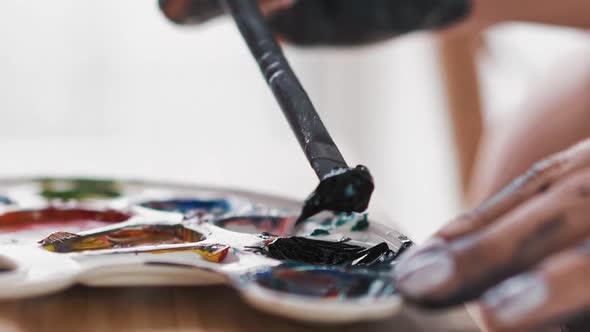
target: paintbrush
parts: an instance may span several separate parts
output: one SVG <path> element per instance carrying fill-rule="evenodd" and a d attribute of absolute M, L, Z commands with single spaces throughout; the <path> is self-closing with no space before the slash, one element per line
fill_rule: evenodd
<path fill-rule="evenodd" d="M 373 178 L 365 166 L 349 167 L 316 111 L 309 97 L 288 62 L 281 48 L 254 0 L 224 0 L 223 3 L 227 12 L 231 15 L 256 61 L 259 65 L 263 75 L 288 121 L 308 160 L 320 181 L 318 187 L 305 201 L 301 214 L 297 220 L 298 224 L 324 210 L 336 212 L 362 212 L 367 209 L 374 187 Z"/>

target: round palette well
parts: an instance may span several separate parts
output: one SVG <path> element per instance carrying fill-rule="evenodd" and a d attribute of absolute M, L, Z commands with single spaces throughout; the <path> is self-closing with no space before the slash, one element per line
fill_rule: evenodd
<path fill-rule="evenodd" d="M 40 229 L 58 229 L 62 227 L 73 225 L 81 229 L 90 229 L 116 223 L 120 223 L 131 218 L 130 214 L 123 211 L 107 210 L 95 210 L 76 208 L 62 208 L 48 207 L 50 208 L 13 211 L 4 213 L 0 215 L 0 234 L 5 233 L 10 233 Z"/>
<path fill-rule="evenodd" d="M 228 200 L 222 199 L 170 199 L 168 200 L 157 200 L 140 203 L 140 205 L 144 207 L 161 211 L 176 212 L 188 215 L 211 214 L 224 214 L 229 212 L 231 208 L 231 205 Z"/>

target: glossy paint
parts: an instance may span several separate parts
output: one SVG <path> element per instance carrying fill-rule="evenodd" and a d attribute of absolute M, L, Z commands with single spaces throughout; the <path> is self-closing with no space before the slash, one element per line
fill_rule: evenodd
<path fill-rule="evenodd" d="M 209 213 L 218 214 L 228 213 L 231 208 L 230 202 L 224 199 L 215 199 L 211 200 L 201 199 L 171 199 L 169 200 L 150 201 L 139 204 L 143 207 L 168 212 L 176 212 L 188 215 L 197 215 Z"/>
<path fill-rule="evenodd" d="M 220 219 L 213 221 L 214 224 L 225 229 L 237 232 L 251 234 L 261 234 L 263 233 L 272 234 L 276 236 L 286 236 L 292 232 L 295 224 L 295 217 L 256 216 L 245 216 L 243 217 L 232 217 Z"/>
<path fill-rule="evenodd" d="M 267 241 L 266 248 L 262 248 L 258 251 L 271 258 L 279 260 L 315 265 L 332 266 L 362 266 L 366 267 L 382 265 L 390 265 L 396 255 L 388 246 L 385 242 L 372 247 L 367 247 L 351 244 L 344 242 L 325 241 L 305 238 L 301 237 L 292 237 L 290 238 L 278 238 Z"/>
<path fill-rule="evenodd" d="M 55 233 L 40 242 L 43 248 L 49 251 L 64 253 L 110 249 L 127 248 L 155 245 L 193 243 L 199 242 L 205 239 L 203 235 L 193 230 L 186 228 L 181 225 L 141 225 L 137 226 L 128 226 L 110 231 L 91 234 L 81 236 L 76 234 L 61 232 Z"/>
<path fill-rule="evenodd" d="M 353 270 L 292 264 L 287 264 L 248 275 L 243 278 L 243 282 L 252 282 L 259 286 L 268 290 L 284 293 L 315 298 L 347 300 L 367 298 L 376 299 L 391 296 L 395 290 L 395 283 L 391 277 L 374 273 L 364 270 Z"/>
<path fill-rule="evenodd" d="M 15 232 L 40 230 L 65 228 L 74 226 L 80 229 L 91 229 L 125 221 L 129 219 L 131 215 L 123 211 L 107 210 L 103 211 L 77 208 L 47 208 L 36 210 L 25 210 L 9 212 L 0 215 L 0 234 L 11 233 Z"/>

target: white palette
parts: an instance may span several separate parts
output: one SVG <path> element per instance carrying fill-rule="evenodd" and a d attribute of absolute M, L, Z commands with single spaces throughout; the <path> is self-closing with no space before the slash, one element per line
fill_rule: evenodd
<path fill-rule="evenodd" d="M 97 181 L 16 179 L 0 181 L 0 299 L 14 299 L 39 296 L 60 291 L 76 284 L 92 286 L 162 286 L 227 284 L 237 289 L 246 301 L 260 310 L 302 321 L 337 323 L 388 318 L 398 312 L 401 302 L 390 274 L 395 254 L 412 244 L 405 236 L 374 222 L 365 225 L 366 216 L 335 216 L 324 214 L 299 227 L 293 225 L 301 204 L 291 200 L 246 192 L 134 181 Z M 374 262 L 362 250 L 355 259 L 346 260 L 334 266 L 280 259 L 268 252 L 277 249 L 279 241 L 289 242 L 292 235 L 313 246 L 319 241 L 328 241 L 339 245 L 369 248 L 385 243 L 391 250 Z M 57 232 L 67 232 L 42 242 L 38 242 Z M 295 251 L 302 249 L 289 247 Z"/>

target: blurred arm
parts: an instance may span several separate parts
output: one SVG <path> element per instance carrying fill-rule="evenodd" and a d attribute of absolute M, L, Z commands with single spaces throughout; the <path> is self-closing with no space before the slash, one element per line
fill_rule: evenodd
<path fill-rule="evenodd" d="M 571 65 L 562 66 L 556 74 L 546 80 L 547 84 L 542 88 L 536 91 L 525 105 L 524 110 L 502 122 L 497 128 L 492 128 L 484 139 L 474 177 L 472 189 L 470 196 L 470 203 L 476 205 L 492 195 L 509 183 L 514 178 L 523 173 L 536 162 L 552 154 L 563 150 L 577 142 L 590 136 L 590 62 L 588 58 L 588 54 L 584 54 L 584 61 L 573 61 Z"/>
<path fill-rule="evenodd" d="M 566 26 L 581 28 L 590 28 L 590 1 L 586 0 L 472 0 L 472 10 L 467 19 L 456 26 L 459 30 L 472 29 L 481 29 L 496 23 L 512 21 L 521 21 Z"/>

